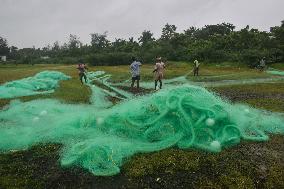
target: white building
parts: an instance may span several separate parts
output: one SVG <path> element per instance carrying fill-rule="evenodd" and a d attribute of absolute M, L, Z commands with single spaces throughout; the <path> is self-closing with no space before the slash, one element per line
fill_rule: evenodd
<path fill-rule="evenodd" d="M 0 56 L 0 60 L 4 62 L 8 61 L 7 60 L 6 56 Z"/>

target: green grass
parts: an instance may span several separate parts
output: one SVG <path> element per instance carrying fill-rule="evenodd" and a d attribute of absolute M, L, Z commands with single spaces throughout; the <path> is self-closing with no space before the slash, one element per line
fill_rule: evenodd
<path fill-rule="evenodd" d="M 284 63 L 279 63 L 271 65 L 271 67 L 276 69 L 283 70 L 284 70 Z"/>
<path fill-rule="evenodd" d="M 62 81 L 59 83 L 60 87 L 56 89 L 54 93 L 23 97 L 17 98 L 23 101 L 29 101 L 34 99 L 47 98 L 55 98 L 67 103 L 89 103 L 89 99 L 91 94 L 91 90 L 86 86 L 81 84 L 78 78 L 78 74 L 75 65 L 37 65 L 33 66 L 29 65 L 22 65 L 14 66 L 9 65 L 5 66 L 0 66 L 0 83 L 4 83 L 10 81 L 20 79 L 27 77 L 32 76 L 41 71 L 48 70 L 53 70 L 60 71 L 72 77 L 71 79 L 66 81 Z M 0 99 L 0 107 L 7 105 L 12 99 Z"/>
<path fill-rule="evenodd" d="M 111 81 L 114 82 L 119 82 L 124 81 L 131 78 L 130 70 L 128 65 L 124 65 L 122 66 L 101 66 L 95 67 L 95 70 L 102 70 L 112 75 Z M 172 78 L 184 75 L 192 70 L 192 66 L 190 64 L 182 62 L 180 63 L 173 63 L 173 62 L 166 65 L 166 69 L 165 76 L 167 78 Z M 143 81 L 146 81 L 153 80 L 154 76 L 153 73 L 154 67 L 154 63 L 153 65 L 147 64 L 143 64 L 141 67 L 141 77 Z"/>
<path fill-rule="evenodd" d="M 96 177 L 86 171 L 76 167 L 68 168 L 62 168 L 59 163 L 60 153 L 60 144 L 38 145 L 26 150 L 4 154 L 0 154 L 0 188 L 91 188 L 110 188 L 115 186 L 123 188 L 177 188 L 181 187 L 188 188 L 284 188 L 284 165 L 281 158 L 284 154 L 283 146 L 284 136 L 273 136 L 270 141 L 264 143 L 244 142 L 239 145 L 216 154 L 207 153 L 194 150 L 182 150 L 173 148 L 149 154 L 138 154 L 131 158 L 125 160 L 121 174 L 113 177 Z M 58 99 L 67 103 L 83 103 L 88 104 L 91 93 L 90 89 L 80 83 L 75 65 L 37 65 L 33 66 L 27 65 L 0 65 L 0 83 L 31 76 L 43 70 L 57 70 L 71 76 L 70 80 L 60 82 L 60 87 L 52 94 L 40 95 L 18 98 L 24 101 L 42 98 L 51 98 Z M 246 103 L 254 107 L 266 109 L 272 111 L 284 112 L 284 102 L 282 98 L 284 94 L 284 82 L 268 84 L 239 85 L 210 88 L 209 89 L 235 102 Z M 187 77 L 196 81 L 206 81 L 233 80 L 257 78 L 278 77 L 269 75 L 247 68 L 242 64 L 224 63 L 222 64 L 202 64 L 200 70 L 201 77 L 197 78 Z M 90 67 L 90 71 L 103 70 L 112 75 L 112 82 L 120 82 L 130 79 L 129 66 L 101 66 L 99 67 Z M 192 70 L 192 64 L 184 62 L 170 62 L 167 66 L 165 75 L 168 79 L 186 74 Z M 146 64 L 141 67 L 142 80 L 153 80 L 153 65 Z M 0 99 L 0 108 L 9 103 L 11 99 Z M 276 64 L 272 67 L 284 70 L 283 64 Z"/>
<path fill-rule="evenodd" d="M 227 80 L 250 79 L 261 78 L 274 77 L 278 77 L 276 76 L 270 75 L 263 72 L 260 72 L 254 69 L 250 69 L 241 64 L 235 64 L 229 63 L 225 64 L 201 64 L 200 69 L 200 77 L 197 78 L 192 76 L 193 65 L 189 63 L 183 62 L 170 62 L 166 64 L 165 79 L 169 79 L 189 74 L 188 79 L 195 81 L 212 81 Z M 111 81 L 115 82 L 119 82 L 124 81 L 131 78 L 130 73 L 129 66 L 123 65 L 125 66 L 101 66 L 95 67 L 95 70 L 103 70 L 112 75 Z M 153 80 L 154 76 L 152 72 L 155 65 L 146 64 L 141 67 L 141 75 L 142 81 L 148 81 Z M 211 77 L 214 76 L 214 78 Z"/>
<path fill-rule="evenodd" d="M 0 65 L 0 83 L 6 83 L 4 82 L 20 79 L 34 75 L 40 71 L 49 70 L 53 70 L 60 71 L 72 77 L 72 79 L 68 81 L 62 81 L 60 84 L 60 88 L 56 89 L 55 93 L 46 95 L 40 95 L 20 98 L 21 100 L 26 101 L 41 98 L 56 98 L 69 103 L 89 103 L 89 99 L 91 92 L 87 87 L 81 85 L 78 79 L 78 73 L 77 75 L 76 65 L 62 65 L 51 64 L 47 65 L 33 65 L 35 66 L 27 65 Z M 200 72 L 201 76 L 199 78 L 187 77 L 191 80 L 196 81 L 215 81 L 225 79 L 253 78 L 259 78 L 266 77 L 267 75 L 241 66 L 233 66 L 229 68 L 227 64 L 221 65 L 207 64 L 201 66 Z M 96 71 L 101 70 L 112 75 L 111 82 L 119 82 L 124 81 L 130 78 L 129 66 L 99 66 L 97 67 L 90 67 L 88 71 Z M 169 62 L 166 67 L 165 78 L 168 79 L 188 74 L 192 69 L 192 64 L 184 62 Z M 146 64 L 141 67 L 141 77 L 143 81 L 148 81 L 153 80 L 153 65 Z M 0 107 L 2 107 L 10 102 L 10 100 L 4 99 L 0 99 Z M 218 76 L 214 78 L 210 78 L 210 76 Z M 221 75 L 229 75 L 225 76 L 218 77 Z"/>
<path fill-rule="evenodd" d="M 274 158 L 281 156 L 283 147 L 282 143 L 284 139 L 282 136 L 273 136 L 270 142 L 264 143 L 243 142 L 239 145 L 216 154 L 202 152 L 189 150 L 170 149 L 148 154 L 139 154 L 134 157 L 127 163 L 123 167 L 128 176 L 132 178 L 144 178 L 150 176 L 154 178 L 170 179 L 171 176 L 177 179 L 180 179 L 174 174 L 180 174 L 181 179 L 184 177 L 183 173 L 189 173 L 185 176 L 190 180 L 182 184 L 188 185 L 194 188 L 272 188 L 270 187 L 282 188 L 284 185 L 283 174 L 284 176 L 284 165 L 280 158 Z M 262 180 L 264 176 L 268 180 Z M 179 182 L 175 180 L 171 180 L 171 182 Z"/>
<path fill-rule="evenodd" d="M 280 112 L 284 112 L 284 101 L 279 101 L 279 99 L 260 99 L 257 98 L 253 99 L 249 99 L 243 102 L 250 104 L 254 107 L 263 109 L 273 111 Z"/>

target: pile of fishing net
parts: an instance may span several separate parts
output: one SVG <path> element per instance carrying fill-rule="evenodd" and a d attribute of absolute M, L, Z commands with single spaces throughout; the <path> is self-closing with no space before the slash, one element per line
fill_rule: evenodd
<path fill-rule="evenodd" d="M 58 82 L 61 80 L 67 80 L 71 78 L 60 72 L 56 71 L 44 71 L 39 73 L 32 77 L 29 77 L 19 80 L 8 82 L 0 86 L 0 99 L 3 98 L 13 98 L 17 97 L 34 95 L 38 94 L 49 93 L 53 92 L 56 87 L 58 86 Z"/>
<path fill-rule="evenodd" d="M 284 76 L 284 71 L 270 68 L 270 69 L 266 71 L 267 73 L 275 75 Z"/>
<path fill-rule="evenodd" d="M 80 166 L 86 168 L 95 175 L 113 175 L 120 172 L 120 168 L 125 160 L 136 153 L 143 153 L 157 151 L 171 147 L 175 147 L 183 149 L 198 149 L 213 152 L 218 152 L 227 147 L 238 144 L 241 140 L 266 141 L 269 133 L 284 133 L 284 123 L 283 115 L 254 109 L 244 105 L 233 105 L 225 101 L 203 88 L 189 85 L 184 85 L 161 90 L 155 93 L 122 101 L 120 104 L 106 108 L 97 108 L 93 105 L 75 105 L 63 104 L 56 100 L 35 100 L 28 102 L 13 101 L 10 105 L 0 112 L 0 151 L 5 151 L 26 149 L 33 145 L 41 143 L 62 143 L 61 164 L 65 166 Z"/>

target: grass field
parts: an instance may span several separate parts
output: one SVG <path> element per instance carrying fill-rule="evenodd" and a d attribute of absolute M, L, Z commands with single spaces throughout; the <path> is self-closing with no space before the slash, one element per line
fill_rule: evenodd
<path fill-rule="evenodd" d="M 216 154 L 207 153 L 194 150 L 181 150 L 173 148 L 149 154 L 138 154 L 127 160 L 122 169 L 121 174 L 110 177 L 97 177 L 80 168 L 62 169 L 59 163 L 60 144 L 37 145 L 28 150 L 13 152 L 5 154 L 0 154 L 0 188 L 174 188 L 284 188 L 284 164 L 283 160 L 284 154 L 284 136 L 271 136 L 271 140 L 265 143 L 243 142 L 239 145 Z M 57 70 L 71 76 L 71 80 L 60 82 L 60 87 L 51 94 L 40 95 L 18 98 L 24 101 L 41 98 L 55 98 L 67 103 L 88 103 L 92 91 L 86 86 L 81 84 L 78 79 L 76 66 L 72 65 L 0 65 L 0 84 L 10 81 L 30 76 L 45 70 Z M 279 112 L 284 112 L 284 80 L 273 83 L 263 83 L 239 85 L 231 85 L 207 88 L 212 91 L 233 102 L 249 104 L 254 107 Z M 200 82 L 216 82 L 226 80 L 257 79 L 262 78 L 276 78 L 280 77 L 250 69 L 241 64 L 224 63 L 218 64 L 201 65 L 200 77 L 194 78 L 190 75 L 186 76 L 190 80 Z M 89 71 L 103 70 L 112 75 L 111 82 L 118 83 L 130 78 L 129 66 L 115 66 L 107 67 L 101 66 L 99 67 L 90 67 Z M 185 62 L 170 62 L 167 66 L 165 76 L 168 79 L 188 74 L 192 69 L 192 65 Z M 153 79 L 153 65 L 142 65 L 141 77 L 145 82 Z M 0 108 L 8 104 L 13 99 L 0 99 Z M 284 64 L 276 64 L 271 66 L 276 69 L 284 70 Z"/>

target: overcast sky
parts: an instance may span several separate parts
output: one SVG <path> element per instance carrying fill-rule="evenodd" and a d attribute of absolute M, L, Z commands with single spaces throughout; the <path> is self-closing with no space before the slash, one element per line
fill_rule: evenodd
<path fill-rule="evenodd" d="M 215 24 L 225 22 L 233 23 L 239 29 L 249 25 L 252 27 L 268 31 L 271 26 L 280 25 L 281 20 L 284 20 L 284 0 L 0 0 L 0 35 L 8 40 L 9 45 L 14 45 L 18 47 L 42 47 L 53 42 L 58 41 L 62 44 L 67 41 L 69 34 L 74 34 L 78 36 L 83 43 L 90 43 L 90 33 L 102 33 L 108 30 L 108 37 L 111 41 L 115 38 L 123 38 L 127 39 L 132 36 L 136 38 L 140 35 L 143 30 L 150 30 L 154 33 L 155 37 L 159 37 L 161 33 L 161 28 L 167 23 L 176 25 L 179 32 L 190 27 L 190 26 L 201 27 L 207 24 Z"/>

